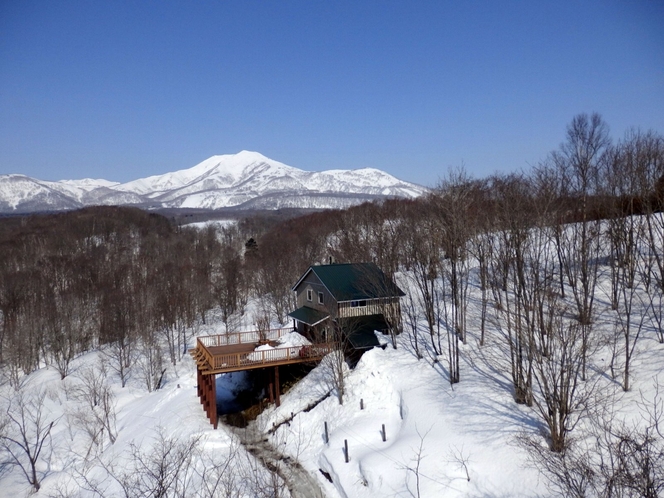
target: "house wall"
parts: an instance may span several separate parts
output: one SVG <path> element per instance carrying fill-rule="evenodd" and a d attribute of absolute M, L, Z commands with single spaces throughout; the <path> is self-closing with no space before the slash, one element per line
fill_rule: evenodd
<path fill-rule="evenodd" d="M 315 274 L 314 272 L 310 272 L 302 281 L 296 289 L 296 295 L 297 307 L 307 306 L 308 307 L 334 314 L 336 309 L 336 302 L 332 296 Z M 323 304 L 319 304 L 318 299 L 318 292 L 322 292 L 324 296 L 324 300 Z M 313 292 L 312 301 L 307 301 L 307 291 L 310 288 Z"/>
<path fill-rule="evenodd" d="M 306 337 L 311 341 L 315 343 L 318 342 L 325 342 L 329 340 L 329 338 L 327 335 L 327 331 L 330 326 L 327 319 L 326 321 L 313 327 L 308 325 L 301 322 L 297 322 L 297 332 Z"/>
<path fill-rule="evenodd" d="M 383 314 L 391 323 L 397 323 L 400 331 L 401 325 L 401 317 L 400 300 L 398 297 L 374 299 L 367 299 L 367 306 L 361 307 L 359 306 L 353 307 L 350 302 L 337 303 L 333 296 L 328 292 L 326 288 L 318 278 L 314 272 L 309 272 L 309 274 L 303 279 L 295 290 L 296 294 L 297 308 L 305 306 L 330 313 L 333 319 L 379 314 Z M 312 331 L 303 324 L 298 324 L 298 331 L 304 335 L 309 335 Z M 318 299 L 318 291 L 323 293 L 323 304 L 319 304 Z M 307 290 L 312 290 L 312 301 L 307 301 Z"/>

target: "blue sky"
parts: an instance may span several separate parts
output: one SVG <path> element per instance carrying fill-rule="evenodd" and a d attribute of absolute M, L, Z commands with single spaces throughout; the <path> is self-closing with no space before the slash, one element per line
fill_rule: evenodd
<path fill-rule="evenodd" d="M 89 177 L 123 181 L 190 167 L 212 155 L 252 150 L 304 170 L 377 167 L 405 180 L 433 186 L 449 167 L 463 166 L 474 176 L 529 168 L 559 146 L 574 114 L 600 112 L 618 139 L 630 126 L 664 132 L 664 1 L 534 1 L 506 2 L 458 1 L 147 1 L 4 1 L 0 2 L 0 173 L 18 173 L 49 180 Z"/>

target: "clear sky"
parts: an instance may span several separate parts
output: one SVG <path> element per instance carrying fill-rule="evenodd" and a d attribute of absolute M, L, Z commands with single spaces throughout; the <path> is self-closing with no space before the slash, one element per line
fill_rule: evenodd
<path fill-rule="evenodd" d="M 58 1 L 0 0 L 0 173 L 18 173 L 49 180 L 91 177 L 123 181 L 190 167 L 212 155 L 251 150 L 304 170 L 377 167 L 405 180 L 432 186 L 451 167 L 463 165 L 474 176 L 529 168 L 559 146 L 574 114 L 600 112 L 618 139 L 630 126 L 664 132 L 664 4 L 663 0 L 585 1 L 425 1 L 183 1 L 169 0 Z"/>

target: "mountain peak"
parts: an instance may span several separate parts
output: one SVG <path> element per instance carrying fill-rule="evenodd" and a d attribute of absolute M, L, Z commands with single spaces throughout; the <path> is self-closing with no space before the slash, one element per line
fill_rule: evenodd
<path fill-rule="evenodd" d="M 331 170 L 319 172 L 307 172 L 271 159 L 257 152 L 243 150 L 235 154 L 214 155 L 189 168 L 135 180 L 122 184 L 100 180 L 65 180 L 58 182 L 44 182 L 19 175 L 0 175 L 0 212 L 68 209 L 89 205 L 134 205 L 145 207 L 217 209 L 231 207 L 261 209 L 276 209 L 285 207 L 318 209 L 346 207 L 369 200 L 388 197 L 417 197 L 428 190 L 418 185 L 402 181 L 378 169 L 368 168 L 353 170 Z M 42 207 L 40 199 L 49 200 Z"/>

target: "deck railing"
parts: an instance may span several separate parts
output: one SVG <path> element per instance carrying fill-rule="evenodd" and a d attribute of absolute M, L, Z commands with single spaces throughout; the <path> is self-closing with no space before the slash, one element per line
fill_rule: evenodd
<path fill-rule="evenodd" d="M 318 359 L 333 351 L 334 345 L 329 343 L 308 346 L 277 348 L 260 351 L 255 351 L 248 353 L 238 353 L 215 355 L 210 355 L 208 363 L 213 371 L 222 371 L 225 369 L 236 369 L 241 367 L 248 368 L 278 364 L 286 364 Z"/>
<path fill-rule="evenodd" d="M 256 368 L 266 366 L 320 360 L 324 356 L 334 350 L 334 343 L 324 343 L 302 346 L 287 346 L 255 351 L 230 352 L 224 353 L 222 348 L 244 344 L 258 344 L 264 341 L 274 341 L 291 332 L 293 328 L 281 328 L 260 332 L 256 331 L 231 333 L 197 337 L 197 346 L 193 353 L 203 360 L 201 364 L 203 370 L 219 372 Z"/>
<path fill-rule="evenodd" d="M 198 344 L 208 347 L 228 346 L 232 345 L 252 343 L 257 343 L 262 340 L 267 341 L 271 341 L 276 340 L 285 335 L 293 331 L 292 327 L 273 329 L 261 332 L 257 331 L 241 332 L 237 332 L 197 337 Z"/>

